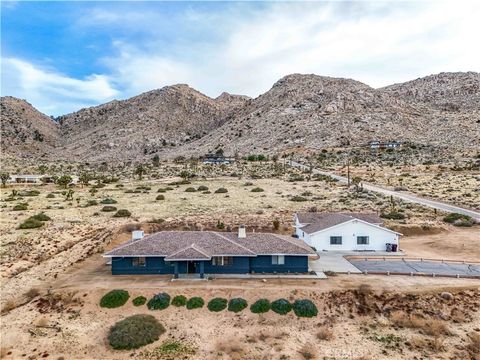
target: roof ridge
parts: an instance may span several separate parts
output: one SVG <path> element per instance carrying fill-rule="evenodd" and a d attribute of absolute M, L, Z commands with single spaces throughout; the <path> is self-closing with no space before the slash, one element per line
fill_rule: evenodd
<path fill-rule="evenodd" d="M 206 250 L 199 246 L 194 243 L 192 243 L 191 245 L 191 249 L 192 248 L 197 251 L 201 253 L 206 256 L 211 257 L 212 255 L 213 254 L 209 254 Z"/>
<path fill-rule="evenodd" d="M 306 248 L 304 248 L 295 242 L 290 240 L 289 238 L 285 237 L 285 238 L 278 235 L 279 234 L 271 233 L 274 236 L 281 240 L 282 240 L 286 241 L 295 246 L 304 250 L 306 250 Z M 306 247 L 310 248 L 310 246 L 308 244 L 304 243 Z"/>
<path fill-rule="evenodd" d="M 214 232 L 212 231 L 210 232 L 236 245 L 237 246 L 242 248 L 246 250 L 252 254 L 256 255 L 256 253 L 244 246 L 230 239 L 218 232 Z"/>

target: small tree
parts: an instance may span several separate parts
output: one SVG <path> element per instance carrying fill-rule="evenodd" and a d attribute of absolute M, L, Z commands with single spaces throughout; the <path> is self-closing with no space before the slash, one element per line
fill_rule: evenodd
<path fill-rule="evenodd" d="M 83 188 L 83 185 L 87 186 L 92 179 L 92 177 L 89 173 L 85 172 L 82 172 L 79 176 L 79 181 L 82 185 Z"/>
<path fill-rule="evenodd" d="M 360 186 L 362 179 L 360 177 L 356 176 L 352 178 L 352 183 L 355 187 L 356 192 L 357 191 L 360 191 Z"/>
<path fill-rule="evenodd" d="M 142 180 L 143 176 L 146 172 L 146 169 L 143 164 L 138 164 L 136 168 L 134 174 L 139 176 L 139 180 Z"/>
<path fill-rule="evenodd" d="M 10 176 L 9 174 L 5 172 L 1 172 L 0 174 L 0 178 L 2 185 L 2 187 L 5 187 L 6 186 L 6 182 L 9 180 Z"/>
<path fill-rule="evenodd" d="M 65 188 L 66 189 L 68 185 L 72 182 L 72 177 L 69 175 L 61 175 L 57 180 L 57 184 Z"/>
<path fill-rule="evenodd" d="M 158 167 L 159 167 L 160 163 L 160 159 L 157 153 L 152 159 L 153 166 Z"/>
<path fill-rule="evenodd" d="M 66 196 L 65 201 L 73 200 L 73 198 L 74 190 L 70 189 L 69 189 L 65 196 Z"/>

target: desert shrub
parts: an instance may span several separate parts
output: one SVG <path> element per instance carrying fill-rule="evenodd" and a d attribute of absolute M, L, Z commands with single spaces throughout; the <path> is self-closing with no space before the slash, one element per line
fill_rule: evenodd
<path fill-rule="evenodd" d="M 178 295 L 174 297 L 171 302 L 172 305 L 178 307 L 185 306 L 187 302 L 187 298 L 183 295 Z"/>
<path fill-rule="evenodd" d="M 151 187 L 143 185 L 136 187 L 135 190 L 143 190 L 147 191 L 151 190 Z"/>
<path fill-rule="evenodd" d="M 225 224 L 219 220 L 218 220 L 216 225 L 217 229 L 220 229 L 221 230 L 225 228 Z"/>
<path fill-rule="evenodd" d="M 200 297 L 193 297 L 189 299 L 186 304 L 187 309 L 193 309 L 200 308 L 204 306 L 204 300 Z"/>
<path fill-rule="evenodd" d="M 139 193 L 143 192 L 140 190 L 128 189 L 124 192 L 128 194 L 133 193 Z"/>
<path fill-rule="evenodd" d="M 304 197 L 296 195 L 297 196 L 293 196 L 290 200 L 296 202 L 302 202 L 307 201 L 309 200 Z"/>
<path fill-rule="evenodd" d="M 40 291 L 36 288 L 30 288 L 24 295 L 29 301 L 40 295 Z"/>
<path fill-rule="evenodd" d="M 104 295 L 101 299 L 100 302 L 100 306 L 106 308 L 116 308 L 124 305 L 128 300 L 130 296 L 129 295 L 128 291 L 122 290 L 112 290 Z"/>
<path fill-rule="evenodd" d="M 157 196 L 156 199 L 157 200 L 165 200 L 165 196 L 161 194 Z"/>
<path fill-rule="evenodd" d="M 326 326 L 321 326 L 318 331 L 316 335 L 316 337 L 320 340 L 324 340 L 328 341 L 333 339 L 334 335 L 332 329 Z"/>
<path fill-rule="evenodd" d="M 301 299 L 303 300 L 297 300 L 294 302 L 292 307 L 295 314 L 299 317 L 312 317 L 317 316 L 318 312 L 318 310 L 315 304 L 310 300 L 306 299 Z"/>
<path fill-rule="evenodd" d="M 396 211 L 392 211 L 388 213 L 383 213 L 379 216 L 382 218 L 393 220 L 402 220 L 406 218 L 405 214 Z"/>
<path fill-rule="evenodd" d="M 228 311 L 231 311 L 236 313 L 241 311 L 247 307 L 249 305 L 248 304 L 246 300 L 242 298 L 234 298 L 230 300 L 228 304 Z"/>
<path fill-rule="evenodd" d="M 86 206 L 93 206 L 98 205 L 98 202 L 95 200 L 88 200 Z"/>
<path fill-rule="evenodd" d="M 17 194 L 20 196 L 38 196 L 40 193 L 40 191 L 36 190 L 23 190 L 25 191 L 21 191 Z"/>
<path fill-rule="evenodd" d="M 196 189 L 192 187 L 187 187 L 185 190 L 185 192 L 196 192 Z"/>
<path fill-rule="evenodd" d="M 106 204 L 116 204 L 117 202 L 117 201 L 111 198 L 106 198 L 102 200 L 99 202 L 102 204 L 108 205 Z"/>
<path fill-rule="evenodd" d="M 281 315 L 284 315 L 288 313 L 292 310 L 292 306 L 290 302 L 288 300 L 284 299 L 280 299 L 273 301 L 271 304 L 271 310 Z"/>
<path fill-rule="evenodd" d="M 146 297 L 142 296 L 138 296 L 132 300 L 133 305 L 136 306 L 140 306 L 145 304 L 147 300 Z"/>
<path fill-rule="evenodd" d="M 19 225 L 19 229 L 29 229 L 38 228 L 42 226 L 43 226 L 44 223 L 43 222 L 32 218 L 29 218 Z"/>
<path fill-rule="evenodd" d="M 229 191 L 225 188 L 218 188 L 214 193 L 226 193 Z"/>
<path fill-rule="evenodd" d="M 55 195 L 52 193 L 50 193 L 46 195 L 46 198 L 55 198 Z"/>
<path fill-rule="evenodd" d="M 250 309 L 252 313 L 265 313 L 269 311 L 271 306 L 270 301 L 267 299 L 260 299 L 258 300 L 250 306 Z"/>
<path fill-rule="evenodd" d="M 223 310 L 227 307 L 227 299 L 223 298 L 215 298 L 211 300 L 210 300 L 207 306 L 208 309 L 213 312 L 219 312 Z"/>
<path fill-rule="evenodd" d="M 127 349 L 135 349 L 154 342 L 165 332 L 165 328 L 152 315 L 133 315 L 118 322 L 113 326 L 111 327 L 108 339 L 111 347 L 118 350 Z"/>
<path fill-rule="evenodd" d="M 40 221 L 49 221 L 52 219 L 49 216 L 42 212 L 41 212 L 29 218 L 34 219 Z"/>
<path fill-rule="evenodd" d="M 166 340 L 158 347 L 152 350 L 141 353 L 145 358 L 152 359 L 187 359 L 192 355 L 196 353 L 196 348 L 190 344 L 179 341 L 173 340 Z"/>
<path fill-rule="evenodd" d="M 112 216 L 115 217 L 129 217 L 131 216 L 131 212 L 129 210 L 125 209 L 120 209 Z"/>
<path fill-rule="evenodd" d="M 166 308 L 170 305 L 170 301 L 171 297 L 167 293 L 163 292 L 153 296 L 148 302 L 147 305 L 148 309 L 153 310 L 162 310 Z"/>
<path fill-rule="evenodd" d="M 197 191 L 206 191 L 210 189 L 208 187 L 204 185 L 200 185 L 197 189 Z"/>
<path fill-rule="evenodd" d="M 274 219 L 272 222 L 273 226 L 275 230 L 279 230 L 280 226 L 280 221 L 278 219 Z"/>
<path fill-rule="evenodd" d="M 265 190 L 259 187 L 254 187 L 256 188 L 251 189 L 251 192 L 262 192 Z"/>
<path fill-rule="evenodd" d="M 20 204 L 16 204 L 12 209 L 14 211 L 23 211 L 28 209 L 28 204 L 26 203 L 18 203 Z"/>
<path fill-rule="evenodd" d="M 451 213 L 444 217 L 442 221 L 452 224 L 456 226 L 465 227 L 469 227 L 473 225 L 474 224 L 474 220 L 469 216 L 457 213 Z"/>
<path fill-rule="evenodd" d="M 106 212 L 112 212 L 117 210 L 117 208 L 113 206 L 107 205 L 108 206 L 104 206 L 101 210 L 101 211 Z"/>
<path fill-rule="evenodd" d="M 159 193 L 163 193 L 167 192 L 167 189 L 163 188 L 160 188 L 156 191 Z"/>

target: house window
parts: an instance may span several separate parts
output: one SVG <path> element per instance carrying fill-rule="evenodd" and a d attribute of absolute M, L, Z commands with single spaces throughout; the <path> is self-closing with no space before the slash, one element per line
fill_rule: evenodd
<path fill-rule="evenodd" d="M 144 268 L 146 265 L 146 258 L 144 257 L 134 257 L 132 260 L 132 266 L 137 267 L 143 266 Z"/>
<path fill-rule="evenodd" d="M 333 245 L 341 245 L 342 243 L 342 237 L 340 236 L 331 236 L 330 239 L 330 244 Z"/>
<path fill-rule="evenodd" d="M 284 265 L 285 263 L 285 256 L 283 255 L 276 255 L 272 256 L 272 264 L 277 265 Z"/>
<path fill-rule="evenodd" d="M 367 236 L 357 236 L 357 244 L 360 245 L 368 245 L 369 243 L 369 237 Z"/>
<path fill-rule="evenodd" d="M 217 266 L 232 266 L 233 264 L 233 257 L 213 257 L 212 260 L 212 265 Z"/>

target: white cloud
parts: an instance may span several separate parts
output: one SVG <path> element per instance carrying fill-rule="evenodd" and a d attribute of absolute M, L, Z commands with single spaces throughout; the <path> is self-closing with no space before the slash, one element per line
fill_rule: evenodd
<path fill-rule="evenodd" d="M 111 82 L 108 76 L 93 74 L 83 79 L 75 79 L 59 73 L 54 70 L 41 68 L 21 59 L 11 58 L 4 58 L 2 61 L 2 95 L 9 95 L 26 99 L 37 107 L 40 111 L 50 114 L 58 115 L 73 110 L 72 106 L 90 105 L 99 103 L 110 100 L 120 93 L 112 87 Z"/>

